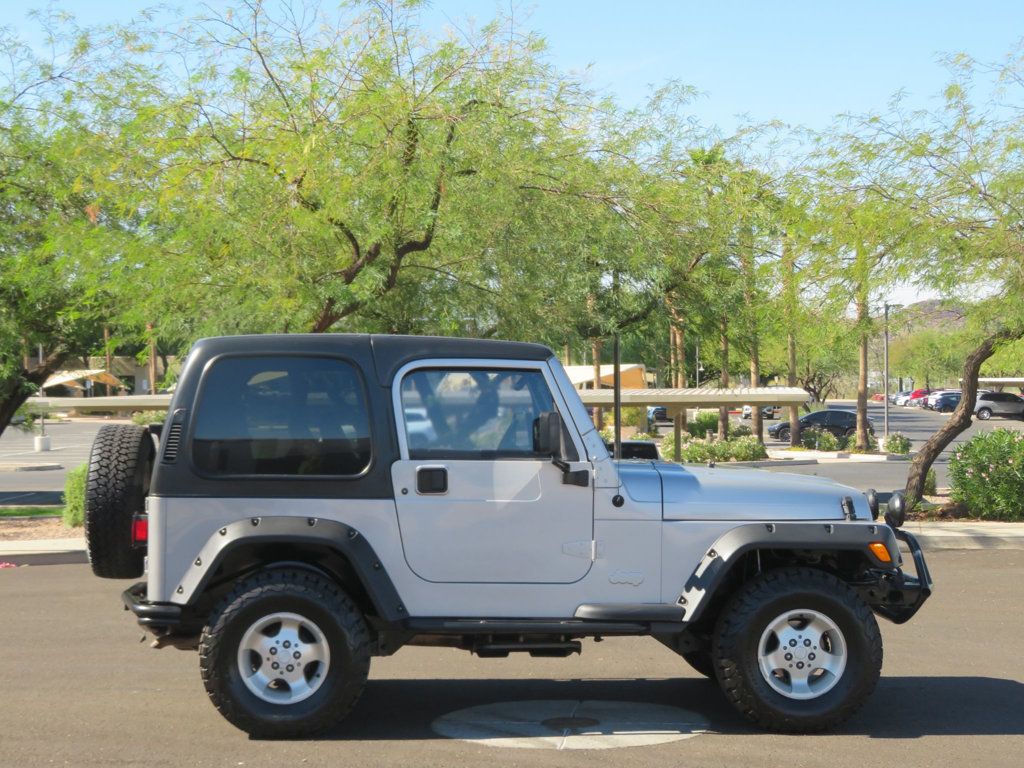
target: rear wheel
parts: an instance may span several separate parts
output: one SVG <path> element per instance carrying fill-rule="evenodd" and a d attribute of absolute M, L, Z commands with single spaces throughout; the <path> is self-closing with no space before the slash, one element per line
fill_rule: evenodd
<path fill-rule="evenodd" d="M 208 695 L 221 714 L 235 726 L 258 738 L 293 738 L 313 735 L 341 721 L 353 707 L 365 686 L 370 664 L 370 639 L 365 620 L 356 605 L 336 584 L 314 573 L 298 570 L 267 571 L 240 584 L 220 603 L 200 639 L 201 672 Z"/>
<path fill-rule="evenodd" d="M 740 713 L 763 728 L 785 732 L 815 732 L 835 727 L 857 711 L 876 686 L 882 663 L 882 640 L 872 612 L 849 586 L 830 574 L 810 568 L 789 568 L 766 572 L 743 587 L 722 612 L 717 624 L 712 651 L 720 686 Z"/>
<path fill-rule="evenodd" d="M 154 454 L 153 439 L 145 428 L 133 425 L 103 425 L 97 434 L 90 455 L 87 478 L 84 523 L 88 553 L 93 572 L 98 576 L 108 578 L 137 578 L 143 574 L 144 551 L 132 548 L 131 531 L 133 514 L 144 512 L 145 497 L 148 493 Z"/>

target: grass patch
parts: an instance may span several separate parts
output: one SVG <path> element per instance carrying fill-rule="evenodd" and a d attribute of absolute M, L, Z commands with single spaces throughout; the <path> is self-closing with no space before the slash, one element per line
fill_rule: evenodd
<path fill-rule="evenodd" d="M 58 506 L 25 506 L 21 507 L 13 506 L 2 506 L 0 509 L 0 518 L 14 517 L 41 516 L 49 516 L 60 515 L 63 508 Z"/>

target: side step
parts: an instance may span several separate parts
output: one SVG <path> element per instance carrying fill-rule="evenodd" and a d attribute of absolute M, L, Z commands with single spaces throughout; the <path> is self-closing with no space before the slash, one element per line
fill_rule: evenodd
<path fill-rule="evenodd" d="M 531 657 L 562 658 L 581 653 L 581 643 L 577 641 L 533 641 L 526 640 L 519 642 L 486 642 L 472 645 L 472 652 L 482 658 L 504 658 L 513 652 L 528 652 Z"/>
<path fill-rule="evenodd" d="M 649 624 L 632 621 L 596 621 L 585 619 L 470 619 L 414 618 L 403 621 L 403 629 L 420 634 L 466 635 L 568 635 L 582 637 L 602 635 L 636 635 L 649 633 Z"/>

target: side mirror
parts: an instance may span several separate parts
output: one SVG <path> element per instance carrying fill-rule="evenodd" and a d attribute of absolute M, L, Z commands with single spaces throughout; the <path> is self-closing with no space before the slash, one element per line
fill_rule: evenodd
<path fill-rule="evenodd" d="M 550 456 L 557 459 L 563 455 L 562 447 L 563 431 L 562 419 L 559 412 L 552 411 L 541 413 L 533 422 L 533 448 L 535 453 L 544 456 Z"/>

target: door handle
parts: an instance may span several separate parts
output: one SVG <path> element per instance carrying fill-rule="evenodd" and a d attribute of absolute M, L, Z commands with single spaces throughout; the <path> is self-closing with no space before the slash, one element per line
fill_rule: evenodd
<path fill-rule="evenodd" d="M 423 466 L 417 468 L 416 475 L 416 485 L 417 493 L 423 495 L 435 495 L 446 494 L 448 491 L 448 475 L 447 468 L 442 466 Z"/>

